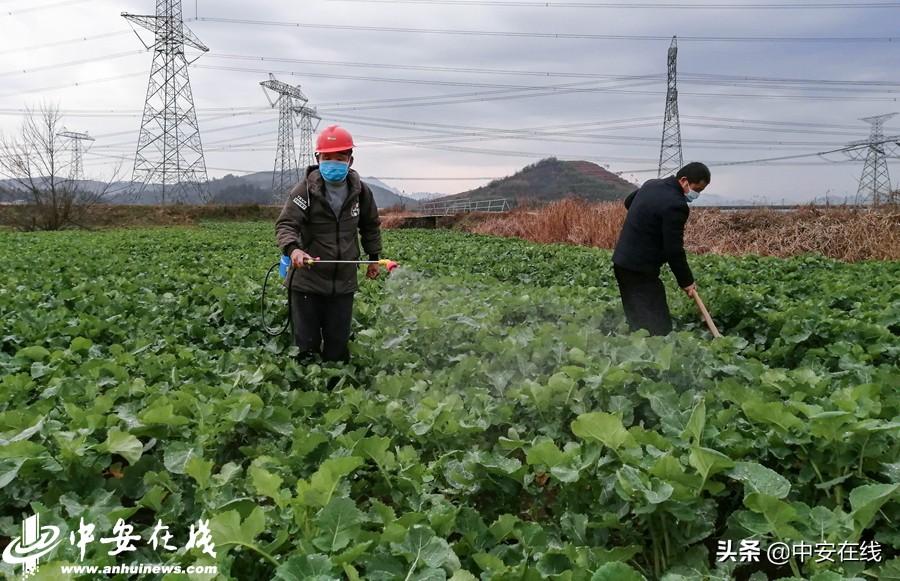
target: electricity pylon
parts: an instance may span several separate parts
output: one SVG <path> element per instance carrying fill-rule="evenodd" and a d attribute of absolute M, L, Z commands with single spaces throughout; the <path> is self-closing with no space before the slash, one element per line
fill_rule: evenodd
<path fill-rule="evenodd" d="M 72 144 L 72 160 L 70 166 L 69 180 L 73 182 L 84 180 L 83 165 L 83 156 L 84 150 L 82 146 L 82 141 L 88 141 L 92 142 L 96 140 L 85 133 L 70 131 L 64 129 L 63 131 L 58 133 L 58 136 L 71 140 Z"/>
<path fill-rule="evenodd" d="M 299 100 L 305 104 L 308 100 L 301 90 L 299 86 L 293 86 L 278 80 L 271 73 L 268 80 L 260 83 L 271 106 L 279 110 L 278 142 L 276 151 L 272 190 L 273 200 L 277 203 L 282 203 L 289 192 L 299 182 L 299 173 L 294 143 L 294 113 L 297 106 L 294 101 Z M 266 89 L 275 93 L 279 96 L 273 101 Z"/>
<path fill-rule="evenodd" d="M 897 114 L 892 113 L 860 119 L 871 125 L 870 135 L 867 140 L 851 143 L 847 155 L 854 159 L 864 159 L 865 163 L 859 183 L 857 195 L 861 203 L 870 201 L 875 206 L 898 203 L 897 193 L 892 190 L 891 186 L 887 159 L 900 157 L 900 147 L 897 142 L 900 138 L 896 136 L 885 139 L 883 126 L 886 121 Z"/>
<path fill-rule="evenodd" d="M 134 166 L 133 181 L 140 183 L 142 193 L 149 185 L 158 184 L 162 187 L 161 201 L 165 205 L 167 198 L 183 203 L 192 194 L 204 202 L 209 200 L 207 172 L 187 67 L 195 61 L 188 61 L 185 54 L 185 45 L 206 53 L 209 49 L 183 23 L 181 0 L 156 0 L 156 15 L 143 15 L 121 14 L 126 20 L 154 33 L 155 41 L 149 45 L 141 39 L 146 48 L 154 52 Z"/>
<path fill-rule="evenodd" d="M 668 74 L 666 104 L 658 173 L 660 178 L 675 174 L 683 165 L 682 147 L 678 106 L 677 77 L 677 37 L 673 37 L 668 53 Z"/>
<path fill-rule="evenodd" d="M 299 117 L 298 125 L 301 132 L 300 141 L 299 165 L 301 170 L 311 165 L 315 164 L 314 150 L 313 143 L 314 135 L 318 128 L 321 118 L 318 114 L 316 108 L 305 105 L 293 109 Z"/>

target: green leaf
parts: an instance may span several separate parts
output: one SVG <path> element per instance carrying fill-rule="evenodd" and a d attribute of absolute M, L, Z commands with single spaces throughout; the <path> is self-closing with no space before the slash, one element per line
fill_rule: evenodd
<path fill-rule="evenodd" d="M 728 472 L 728 476 L 743 483 L 745 487 L 745 495 L 753 492 L 757 492 L 777 498 L 782 499 L 786 497 L 790 491 L 791 485 L 787 479 L 772 470 L 754 462 L 738 462 L 733 469 Z"/>
<path fill-rule="evenodd" d="M 380 466 L 385 469 L 391 469 L 395 463 L 393 456 L 388 450 L 391 443 L 391 439 L 387 437 L 368 437 L 359 441 L 356 446 L 355 451 L 357 453 L 370 458 Z"/>
<path fill-rule="evenodd" d="M 751 510 L 764 516 L 772 531 L 780 538 L 795 538 L 799 533 L 789 524 L 796 520 L 798 515 L 796 509 L 788 503 L 774 497 L 754 492 L 744 496 L 744 505 Z"/>
<path fill-rule="evenodd" d="M 734 463 L 729 457 L 715 450 L 698 446 L 694 446 L 691 450 L 688 461 L 690 465 L 699 472 L 703 479 L 703 484 L 707 481 L 709 477 L 732 467 Z"/>
<path fill-rule="evenodd" d="M 268 471 L 260 465 L 259 461 L 254 461 L 248 470 L 248 474 L 256 491 L 259 495 L 268 497 L 273 499 L 279 507 L 283 507 L 284 500 L 280 491 L 280 487 L 283 481 L 281 477 Z"/>
<path fill-rule="evenodd" d="M 528 465 L 542 464 L 552 468 L 563 463 L 566 460 L 564 455 L 555 444 L 552 439 L 546 438 L 540 438 L 526 451 L 526 461 Z"/>
<path fill-rule="evenodd" d="M 631 439 L 619 417 L 605 412 L 594 412 L 579 415 L 571 424 L 572 432 L 581 439 L 598 441 L 615 450 L 619 448 Z"/>
<path fill-rule="evenodd" d="M 857 526 L 857 531 L 861 532 L 871 524 L 880 508 L 894 497 L 900 489 L 900 484 L 875 484 L 873 485 L 864 485 L 854 488 L 850 493 L 849 497 L 851 508 L 851 515 Z"/>
<path fill-rule="evenodd" d="M 191 420 L 183 416 L 176 415 L 172 404 L 168 404 L 151 408 L 141 414 L 140 418 L 142 422 L 148 425 L 158 425 L 181 426 L 191 423 Z"/>
<path fill-rule="evenodd" d="M 802 428 L 805 423 L 799 418 L 786 410 L 785 406 L 779 402 L 764 402 L 757 400 L 752 400 L 742 403 L 741 407 L 747 417 L 755 422 L 775 425 L 785 431 Z"/>
<path fill-rule="evenodd" d="M 202 453 L 198 448 L 187 442 L 173 442 L 166 447 L 163 456 L 163 461 L 164 465 L 168 471 L 174 474 L 185 474 L 186 465 L 192 457 L 202 457 Z"/>
<path fill-rule="evenodd" d="M 355 456 L 348 456 L 344 457 L 331 458 L 323 462 L 315 473 L 310 477 L 309 481 L 301 480 L 297 483 L 298 500 L 302 505 L 314 507 L 322 507 L 328 504 L 342 478 L 350 474 L 365 462 L 362 457 Z"/>
<path fill-rule="evenodd" d="M 192 456 L 185 464 L 184 469 L 186 474 L 192 477 L 198 484 L 202 488 L 206 488 L 210 480 L 212 468 L 214 464 L 212 461 L 208 461 L 196 456 Z"/>
<path fill-rule="evenodd" d="M 651 481 L 648 476 L 632 466 L 624 466 L 616 472 L 618 485 L 624 494 L 626 500 L 635 500 L 635 495 L 639 496 L 638 500 L 643 500 L 650 504 L 659 504 L 671 498 L 674 489 L 669 483 L 658 480 Z"/>
<path fill-rule="evenodd" d="M 108 431 L 106 440 L 102 445 L 102 449 L 109 453 L 118 454 L 127 460 L 132 465 L 136 463 L 140 459 L 143 449 L 143 445 L 138 438 L 129 433 L 120 431 L 118 428 L 113 428 Z"/>
<path fill-rule="evenodd" d="M 516 525 L 519 521 L 518 517 L 510 514 L 504 514 L 499 516 L 495 522 L 489 526 L 489 530 L 498 543 L 508 537 L 513 531 Z"/>
<path fill-rule="evenodd" d="M 266 518 L 262 508 L 256 507 L 242 523 L 239 513 L 235 510 L 226 511 L 213 517 L 210 522 L 210 530 L 216 546 L 241 545 L 254 545 L 255 538 L 265 531 Z"/>
<path fill-rule="evenodd" d="M 337 555 L 332 556 L 332 559 L 336 564 L 341 565 L 349 564 L 355 561 L 365 554 L 374 541 L 364 541 L 366 542 L 359 543 L 344 551 Z"/>
<path fill-rule="evenodd" d="M 275 573 L 275 578 L 284 581 L 336 581 L 340 578 L 334 575 L 334 565 L 326 555 L 316 553 L 311 555 L 294 556 L 279 566 Z"/>
<path fill-rule="evenodd" d="M 20 357 L 34 361 L 43 361 L 50 356 L 50 351 L 41 346 L 31 346 L 21 349 L 16 352 L 16 357 Z"/>
<path fill-rule="evenodd" d="M 437 568 L 443 566 L 450 558 L 451 550 L 447 542 L 443 539 L 437 538 L 431 529 L 422 525 L 414 525 L 408 532 L 402 544 L 394 544 L 395 551 L 404 556 L 411 565 L 422 563 L 429 567 Z"/>
<path fill-rule="evenodd" d="M 334 498 L 319 513 L 316 520 L 320 533 L 313 541 L 314 545 L 321 550 L 333 553 L 342 549 L 348 545 L 359 529 L 358 524 L 364 521 L 364 515 L 350 498 Z"/>
<path fill-rule="evenodd" d="M 93 345 L 93 342 L 89 339 L 80 336 L 74 338 L 70 343 L 69 349 L 73 352 L 82 354 L 86 354 Z"/>
<path fill-rule="evenodd" d="M 26 460 L 25 458 L 4 458 L 0 460 L 0 490 L 11 483 L 15 479 Z"/>
<path fill-rule="evenodd" d="M 702 439 L 702 435 L 706 421 L 706 409 L 705 400 L 700 400 L 694 408 L 683 432 L 682 437 L 688 436 L 693 443 L 699 445 Z"/>
<path fill-rule="evenodd" d="M 591 578 L 591 581 L 647 581 L 645 577 L 626 564 L 621 562 L 611 562 L 603 565 L 595 571 Z"/>

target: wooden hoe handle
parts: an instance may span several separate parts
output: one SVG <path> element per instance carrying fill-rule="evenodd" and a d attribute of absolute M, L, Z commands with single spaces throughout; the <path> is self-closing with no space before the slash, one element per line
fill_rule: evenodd
<path fill-rule="evenodd" d="M 701 313 L 703 318 L 711 333 L 714 337 L 718 338 L 722 336 L 711 317 L 699 294 L 696 289 L 692 292 L 692 296 L 697 306 Z"/>

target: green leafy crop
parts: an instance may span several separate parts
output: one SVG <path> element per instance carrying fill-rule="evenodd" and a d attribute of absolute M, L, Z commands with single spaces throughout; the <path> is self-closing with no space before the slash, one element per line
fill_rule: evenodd
<path fill-rule="evenodd" d="M 627 333 L 607 251 L 443 232 L 385 232 L 385 254 L 403 265 L 390 278 L 363 282 L 355 307 L 352 364 L 299 366 L 288 335 L 273 339 L 261 332 L 258 307 L 263 273 L 277 257 L 271 224 L 211 224 L 199 228 L 0 235 L 0 546 L 19 534 L 21 518 L 37 511 L 67 539 L 82 518 L 106 537 L 121 517 L 146 538 L 159 520 L 180 540 L 178 551 L 158 552 L 143 544 L 126 561 L 218 565 L 221 579 L 581 580 L 778 578 L 847 579 L 897 576 L 900 564 L 891 554 L 900 547 L 900 263 L 844 264 L 812 256 L 793 259 L 692 257 L 699 287 L 726 337 L 712 341 L 686 296 L 669 293 L 678 331 L 666 338 Z M 791 562 L 779 568 L 715 561 L 716 543 L 729 540 L 852 542 L 878 540 L 887 552 L 885 563 Z M 217 557 L 183 547 L 191 525 L 208 519 Z M 84 561 L 98 566 L 123 562 L 92 543 Z M 65 542 L 53 556 L 55 562 L 79 563 L 78 549 Z"/>

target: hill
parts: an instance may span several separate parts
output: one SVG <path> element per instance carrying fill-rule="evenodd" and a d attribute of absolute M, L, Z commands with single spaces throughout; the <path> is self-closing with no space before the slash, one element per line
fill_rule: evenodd
<path fill-rule="evenodd" d="M 518 204 L 544 204 L 570 197 L 576 197 L 588 201 L 596 202 L 623 199 L 637 187 L 596 164 L 585 161 L 562 161 L 555 158 L 548 158 L 526 167 L 512 176 L 494 181 L 485 186 L 455 195 L 439 198 L 438 201 L 469 200 L 484 200 L 502 198 L 513 200 Z"/>
<path fill-rule="evenodd" d="M 241 176 L 230 174 L 223 177 L 209 180 L 209 187 L 213 204 L 257 204 L 266 205 L 272 203 L 271 187 L 272 183 L 272 172 L 258 172 Z M 139 198 L 128 194 L 136 185 L 131 182 L 116 182 L 109 190 L 115 193 L 104 198 L 104 202 L 111 204 L 152 205 L 161 203 L 161 188 L 157 185 L 149 186 Z M 362 178 L 372 190 L 378 207 L 382 209 L 400 206 L 413 207 L 418 204 L 417 200 L 400 195 L 380 182 L 366 178 Z M 0 202 L 10 202 L 22 197 L 16 190 L 15 182 L 11 180 L 0 180 L 0 193 Z M 81 186 L 88 191 L 96 192 L 102 190 L 104 183 L 86 180 L 81 182 Z M 194 204 L 200 203 L 199 199 L 187 199 L 185 203 Z"/>

